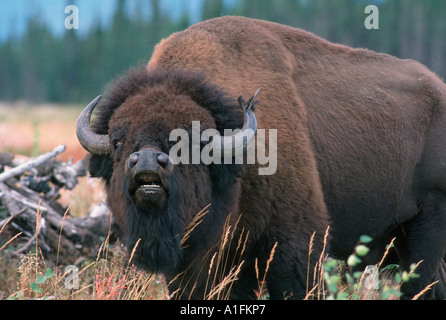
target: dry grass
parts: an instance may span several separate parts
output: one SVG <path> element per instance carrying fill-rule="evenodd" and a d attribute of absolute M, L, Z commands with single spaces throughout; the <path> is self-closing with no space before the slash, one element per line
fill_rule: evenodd
<path fill-rule="evenodd" d="M 108 236 L 100 248 L 95 261 L 85 261 L 78 266 L 71 266 L 66 267 L 57 265 L 53 266 L 47 265 L 38 245 L 38 238 L 36 236 L 35 247 L 26 254 L 21 255 L 18 259 L 7 255 L 0 255 L 0 260 L 4 272 L 2 274 L 4 278 L 0 280 L 0 298 L 16 300 L 30 299 L 47 300 L 107 300 L 124 299 L 129 300 L 152 299 L 167 299 L 167 290 L 162 278 L 157 275 L 143 272 L 130 265 L 122 245 L 118 244 L 110 246 Z M 36 234 L 40 228 L 41 214 L 37 211 Z M 0 250 L 0 254 L 6 248 L 5 244 Z M 72 267 L 76 270 L 74 275 Z"/>
<path fill-rule="evenodd" d="M 38 246 L 38 238 L 32 251 L 21 256 L 14 283 L 9 278 L 7 287 L 0 286 L 4 298 L 13 299 L 51 299 L 70 300 L 75 299 L 104 300 L 167 299 L 186 298 L 181 288 L 170 295 L 163 277 L 137 270 L 131 265 L 134 249 L 128 260 L 124 249 L 119 243 L 111 246 L 107 237 L 101 247 L 95 260 L 82 262 L 78 269 L 78 283 L 75 288 L 69 287 L 70 273 L 62 266 L 48 266 Z M 307 288 L 306 300 L 329 300 L 333 299 L 364 300 L 394 300 L 399 298 L 401 285 L 416 276 L 416 269 L 421 262 L 411 268 L 410 272 L 396 273 L 380 273 L 378 288 L 367 287 L 365 279 L 368 275 L 364 272 L 352 275 L 346 268 L 345 262 L 327 259 L 324 248 L 315 267 L 311 287 Z M 208 254 L 201 271 L 207 274 L 208 291 L 203 293 L 203 300 L 225 300 L 230 298 L 231 288 L 237 279 L 244 264 L 243 256 L 249 234 L 243 230 L 236 232 L 238 224 L 230 225 L 230 216 L 226 221 L 220 241 Z M 256 293 L 259 300 L 269 298 L 266 286 L 267 274 L 278 244 L 276 242 L 271 251 L 264 270 L 259 270 L 257 261 L 254 262 L 258 286 Z M 186 287 L 192 284 L 191 295 L 196 285 L 191 278 L 181 280 L 182 273 L 176 279 Z M 199 224 L 207 208 L 196 215 L 195 223 Z M 380 269 L 382 262 L 392 248 L 393 239 L 377 268 Z M 436 283 L 432 283 L 413 298 L 417 299 Z M 38 235 L 41 216 L 38 209 L 36 227 Z M 183 236 L 189 236 L 196 226 L 191 225 Z M 231 245 L 236 245 L 235 256 L 229 254 Z M 8 247 L 9 243 L 0 248 L 0 253 Z M 324 240 L 327 245 L 328 228 Z M 0 261 L 5 265 L 5 261 L 0 254 Z M 310 241 L 310 258 L 313 241 Z"/>
<path fill-rule="evenodd" d="M 209 293 L 205 293 L 204 298 L 206 300 L 225 300 L 229 299 L 232 286 L 237 279 L 244 262 L 242 258 L 246 248 L 246 244 L 249 234 L 244 232 L 244 229 L 238 239 L 234 238 L 239 221 L 239 219 L 233 227 L 229 223 L 231 217 L 229 214 L 223 229 L 223 233 L 218 250 L 214 252 L 211 261 L 209 265 L 207 283 L 212 283 L 211 288 Z M 234 240 L 237 240 L 237 246 L 234 255 L 233 260 L 230 261 L 230 248 Z M 218 274 L 224 275 L 223 278 L 217 279 Z"/>
<path fill-rule="evenodd" d="M 11 104 L 0 103 L 0 151 L 16 153 L 28 155 L 34 155 L 50 151 L 57 145 L 64 144 L 67 146 L 67 150 L 59 158 L 65 162 L 71 158 L 75 161 L 82 159 L 86 153 L 77 140 L 75 132 L 76 121 L 78 116 L 82 110 L 82 106 L 34 105 L 30 105 L 24 102 L 16 102 Z"/>
<path fill-rule="evenodd" d="M 111 250 L 107 259 L 99 258 L 93 262 L 85 263 L 78 268 L 78 286 L 71 286 L 73 273 L 68 269 L 60 268 L 54 270 L 46 265 L 45 261 L 40 255 L 33 253 L 22 255 L 17 271 L 16 285 L 9 288 L 2 288 L 3 298 L 16 300 L 29 299 L 74 300 L 116 300 L 167 299 L 167 291 L 162 277 L 137 270 L 133 267 L 123 268 L 123 254 L 118 246 L 114 246 Z"/>
<path fill-rule="evenodd" d="M 180 288 L 171 294 L 171 299 L 190 298 L 194 292 L 197 284 L 193 279 L 197 279 L 204 274 L 206 275 L 206 290 L 203 294 L 203 300 L 225 300 L 229 299 L 231 289 L 234 282 L 238 280 L 238 276 L 244 263 L 242 257 L 246 248 L 246 244 L 249 234 L 242 229 L 240 233 L 236 232 L 239 221 L 238 219 L 233 226 L 231 223 L 231 215 L 229 215 L 223 227 L 221 237 L 217 244 L 206 254 L 203 260 L 202 267 L 198 274 L 194 274 L 193 278 L 189 277 L 185 277 L 186 272 L 178 274 L 171 282 L 175 281 L 180 283 Z M 208 209 L 210 204 L 198 213 L 188 226 L 180 242 L 187 251 L 187 240 L 195 228 L 202 222 L 202 218 L 208 213 Z M 230 249 L 236 244 L 232 257 L 230 254 Z M 187 294 L 185 288 L 191 287 Z"/>

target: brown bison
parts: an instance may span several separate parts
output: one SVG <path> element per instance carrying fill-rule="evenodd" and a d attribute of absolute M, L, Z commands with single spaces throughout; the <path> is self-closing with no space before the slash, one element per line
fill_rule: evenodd
<path fill-rule="evenodd" d="M 386 245 L 396 236 L 394 255 L 389 261 L 397 261 L 406 270 L 414 263 L 422 262 L 417 270 L 420 277 L 403 285 L 404 298 L 410 298 L 435 281 L 440 281 L 424 296 L 428 298 L 446 298 L 446 279 L 444 259 L 446 248 L 446 85 L 422 64 L 363 49 L 354 49 L 328 42 L 308 32 L 273 23 L 239 17 L 222 17 L 197 24 L 164 40 L 156 47 L 147 67 L 133 70 L 115 81 L 97 108 L 97 117 L 90 127 L 90 116 L 99 99 L 94 100 L 79 117 L 77 132 L 80 142 L 92 155 L 90 167 L 91 175 L 105 180 L 110 209 L 126 233 L 129 248 L 136 246 L 133 262 L 150 271 L 166 274 L 172 292 L 178 289 L 182 298 L 203 298 L 215 284 L 208 274 L 210 262 L 226 223 L 237 228 L 237 236 L 249 234 L 242 257 L 237 257 L 237 241 L 233 240 L 226 259 L 227 263 L 244 260 L 237 279 L 231 288 L 231 298 L 252 298 L 258 285 L 255 264 L 262 273 L 273 248 L 277 244 L 266 278 L 271 299 L 304 298 L 316 262 L 324 249 L 324 235 L 330 225 L 329 254 L 341 260 L 348 257 L 361 235 L 370 235 L 373 239 L 366 264 L 376 263 L 382 256 Z M 181 139 L 172 139 L 171 132 L 180 129 L 192 135 L 193 121 L 199 121 L 201 132 L 211 128 L 220 132 L 207 141 L 181 141 L 191 150 L 212 144 L 221 148 L 222 154 L 235 156 L 235 148 L 241 146 L 244 153 L 252 144 L 242 138 L 248 130 L 277 129 L 277 167 L 274 174 L 260 175 L 258 158 L 255 163 L 174 163 L 170 151 Z M 260 87 L 259 104 L 253 113 L 254 99 L 245 102 L 237 97 L 250 97 Z M 225 129 L 243 129 L 229 138 L 224 136 Z M 207 213 L 195 220 L 197 213 L 210 204 Z M 269 151 L 273 140 L 266 138 L 263 146 Z M 221 280 L 231 268 L 227 267 L 216 276 Z M 191 232 L 185 242 L 181 240 L 187 230 Z M 311 255 L 308 247 L 314 232 Z M 200 219 L 192 231 L 188 226 Z M 262 141 L 256 140 L 256 147 L 261 147 Z M 235 146 L 226 142 L 236 140 Z"/>

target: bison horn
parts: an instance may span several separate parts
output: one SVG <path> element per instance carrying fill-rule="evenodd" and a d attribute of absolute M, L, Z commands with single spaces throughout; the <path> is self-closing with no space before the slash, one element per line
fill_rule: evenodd
<path fill-rule="evenodd" d="M 89 152 L 95 155 L 106 155 L 110 154 L 110 150 L 109 139 L 108 135 L 102 135 L 95 133 L 91 127 L 90 122 L 92 113 L 95 107 L 100 100 L 102 96 L 100 95 L 88 104 L 86 108 L 82 112 L 79 117 L 77 121 L 76 133 L 79 141 L 82 146 Z"/>
<path fill-rule="evenodd" d="M 225 156 L 236 156 L 236 152 L 245 151 L 252 142 L 254 141 L 257 129 L 257 123 L 256 118 L 254 114 L 254 106 L 256 103 L 255 98 L 260 90 L 259 88 L 252 98 L 246 103 L 243 99 L 239 98 L 239 102 L 244 112 L 244 123 L 241 131 L 233 135 L 227 136 L 222 136 L 220 143 L 222 154 Z"/>

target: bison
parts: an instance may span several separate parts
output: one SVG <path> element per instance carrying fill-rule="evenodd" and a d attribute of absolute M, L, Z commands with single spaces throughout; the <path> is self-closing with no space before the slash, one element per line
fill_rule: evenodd
<path fill-rule="evenodd" d="M 444 257 L 446 250 L 446 86 L 436 75 L 417 62 L 370 51 L 331 43 L 305 31 L 270 22 L 240 17 L 222 17 L 196 24 L 163 40 L 157 45 L 147 66 L 131 70 L 113 83 L 100 103 L 98 98 L 91 102 L 78 119 L 77 133 L 80 143 L 91 153 L 90 174 L 105 181 L 109 207 L 125 233 L 129 250 L 133 250 L 133 263 L 147 270 L 166 275 L 170 292 L 179 290 L 181 298 L 201 299 L 229 273 L 231 262 L 238 264 L 237 281 L 231 284 L 231 299 L 252 299 L 262 273 L 268 264 L 266 280 L 271 299 L 304 298 L 317 261 L 327 253 L 339 259 L 347 259 L 362 234 L 372 237 L 371 252 L 362 263 L 373 264 L 379 261 L 389 240 L 396 237 L 395 248 L 388 262 L 397 262 L 407 271 L 413 263 L 422 261 L 417 271 L 420 277 L 403 284 L 403 298 L 411 298 L 433 282 L 438 281 L 423 297 L 446 299 L 446 278 Z M 199 121 L 201 130 L 214 129 L 219 133 L 208 140 L 186 143 L 191 150 L 204 147 L 219 140 L 222 154 L 234 156 L 236 147 L 261 147 L 262 141 L 243 138 L 245 132 L 266 129 L 277 129 L 277 168 L 274 174 L 259 175 L 260 162 L 174 163 L 170 151 L 179 141 L 171 138 L 173 129 L 191 133 L 193 121 Z M 240 241 L 233 240 L 225 255 L 228 268 L 209 268 L 225 227 L 235 232 L 234 239 L 244 236 L 243 254 L 240 258 Z M 247 102 L 238 97 L 248 98 L 261 87 L 258 97 Z M 225 130 L 243 129 L 230 136 L 224 136 Z M 96 105 L 96 118 L 90 125 L 90 117 Z M 265 139 L 263 147 L 269 150 L 271 140 Z M 328 243 L 324 242 L 329 225 Z"/>

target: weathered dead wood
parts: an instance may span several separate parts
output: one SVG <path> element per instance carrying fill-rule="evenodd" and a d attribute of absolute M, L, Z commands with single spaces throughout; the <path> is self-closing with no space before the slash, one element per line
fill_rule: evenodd
<path fill-rule="evenodd" d="M 58 201 L 61 188 L 74 189 L 78 182 L 78 178 L 86 175 L 88 160 L 84 159 L 73 165 L 71 161 L 64 163 L 53 158 L 65 150 L 65 146 L 59 146 L 50 152 L 34 158 L 19 157 L 6 153 L 0 153 L 0 167 L 6 171 L 0 173 L 0 231 L 0 238 L 6 242 L 8 236 L 15 235 L 17 231 L 22 233 L 18 239 L 14 241 L 15 250 L 10 253 L 16 255 L 28 252 L 36 242 L 47 259 L 57 261 L 61 264 L 70 264 L 83 257 L 95 257 L 97 250 L 105 237 L 112 229 L 110 216 L 107 206 L 101 204 L 81 218 L 70 217 L 69 208 L 64 208 Z M 40 224 L 40 230 L 36 229 L 36 224 Z"/>
<path fill-rule="evenodd" d="M 34 167 L 38 166 L 44 163 L 50 159 L 56 156 L 65 151 L 66 147 L 65 145 L 60 145 L 50 152 L 39 156 L 38 157 L 5 172 L 0 174 L 0 183 L 15 176 L 20 175 Z"/>

